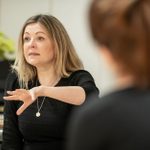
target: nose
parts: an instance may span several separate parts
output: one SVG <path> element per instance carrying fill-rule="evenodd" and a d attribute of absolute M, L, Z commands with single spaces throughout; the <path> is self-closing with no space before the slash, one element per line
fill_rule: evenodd
<path fill-rule="evenodd" d="M 36 47 L 36 43 L 34 39 L 33 38 L 30 42 L 30 46 L 31 48 L 35 48 Z"/>

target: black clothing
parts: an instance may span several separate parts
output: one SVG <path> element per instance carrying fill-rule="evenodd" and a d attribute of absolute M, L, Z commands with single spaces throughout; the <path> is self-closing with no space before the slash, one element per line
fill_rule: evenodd
<path fill-rule="evenodd" d="M 97 101 L 95 101 L 89 105 L 83 106 L 81 111 L 75 112 L 75 116 L 71 117 L 71 123 L 69 123 L 69 127 L 68 136 L 69 142 L 66 150 L 150 150 L 150 90 L 140 90 L 132 87 L 124 89 L 108 94 L 104 96 Z"/>
<path fill-rule="evenodd" d="M 32 103 L 21 115 L 17 116 L 16 113 L 17 109 L 21 106 L 22 102 L 18 101 L 5 101 L 4 116 L 4 128 L 3 137 L 2 150 L 62 150 L 64 145 L 65 139 L 65 131 L 66 125 L 72 109 L 73 109 L 73 105 L 65 103 L 55 99 L 46 97 L 42 108 L 40 112 L 41 116 L 36 118 L 37 106 L 37 102 Z M 80 86 L 84 89 L 86 94 L 87 99 L 93 92 L 95 96 L 98 95 L 98 90 L 96 86 L 92 77 L 88 71 L 80 70 L 73 73 L 67 78 L 63 78 L 58 82 L 56 86 Z M 14 73 L 9 75 L 7 83 L 6 90 L 14 90 L 19 87 L 18 80 L 17 76 Z M 29 82 L 29 89 L 36 86 L 36 81 L 32 82 Z M 43 97 L 39 97 L 39 103 L 41 104 Z M 38 80 L 38 85 L 40 84 Z"/>

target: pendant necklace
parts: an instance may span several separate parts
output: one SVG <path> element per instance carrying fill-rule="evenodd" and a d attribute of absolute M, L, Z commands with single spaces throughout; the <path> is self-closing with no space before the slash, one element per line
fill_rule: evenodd
<path fill-rule="evenodd" d="M 37 97 L 37 111 L 35 115 L 37 116 L 35 117 L 40 117 L 41 115 L 40 111 L 44 103 L 46 96 L 42 99 L 41 105 L 39 105 L 39 101 Z M 53 87 L 57 84 L 60 79 L 60 77 L 56 80 L 55 81 L 52 85 L 51 83 L 51 87 Z M 37 84 L 36 85 L 37 87 Z"/>
<path fill-rule="evenodd" d="M 41 114 L 40 111 L 44 103 L 46 97 L 44 97 L 40 106 L 39 107 L 39 102 L 37 97 L 37 108 L 36 117 L 40 117 Z"/>

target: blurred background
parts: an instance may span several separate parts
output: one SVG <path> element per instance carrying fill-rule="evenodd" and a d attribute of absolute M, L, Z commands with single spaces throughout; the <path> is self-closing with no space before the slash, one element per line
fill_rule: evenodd
<path fill-rule="evenodd" d="M 114 78 L 115 78 L 108 68 L 107 67 L 102 60 L 95 44 L 92 40 L 89 28 L 88 19 L 88 15 L 89 5 L 91 1 L 92 0 L 0 0 L 0 31 L 4 33 L 15 41 L 16 46 L 17 48 L 17 42 L 19 34 L 20 31 L 22 26 L 26 19 L 35 14 L 42 13 L 50 14 L 53 15 L 59 19 L 65 27 L 68 32 L 73 43 L 80 57 L 84 64 L 86 70 L 88 70 L 93 76 L 95 80 L 96 84 L 100 90 L 102 95 L 111 90 L 112 87 L 114 83 Z"/>

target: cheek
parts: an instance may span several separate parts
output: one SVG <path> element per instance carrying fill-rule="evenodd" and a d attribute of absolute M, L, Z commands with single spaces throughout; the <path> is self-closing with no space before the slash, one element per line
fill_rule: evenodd
<path fill-rule="evenodd" d="M 54 49 L 52 48 L 47 47 L 47 49 L 45 46 L 45 54 L 44 52 L 45 57 L 52 60 L 54 58 L 55 54 Z"/>
<path fill-rule="evenodd" d="M 52 62 L 54 60 L 54 56 L 53 52 L 48 52 L 44 54 L 43 57 L 45 60 L 45 61 Z"/>

